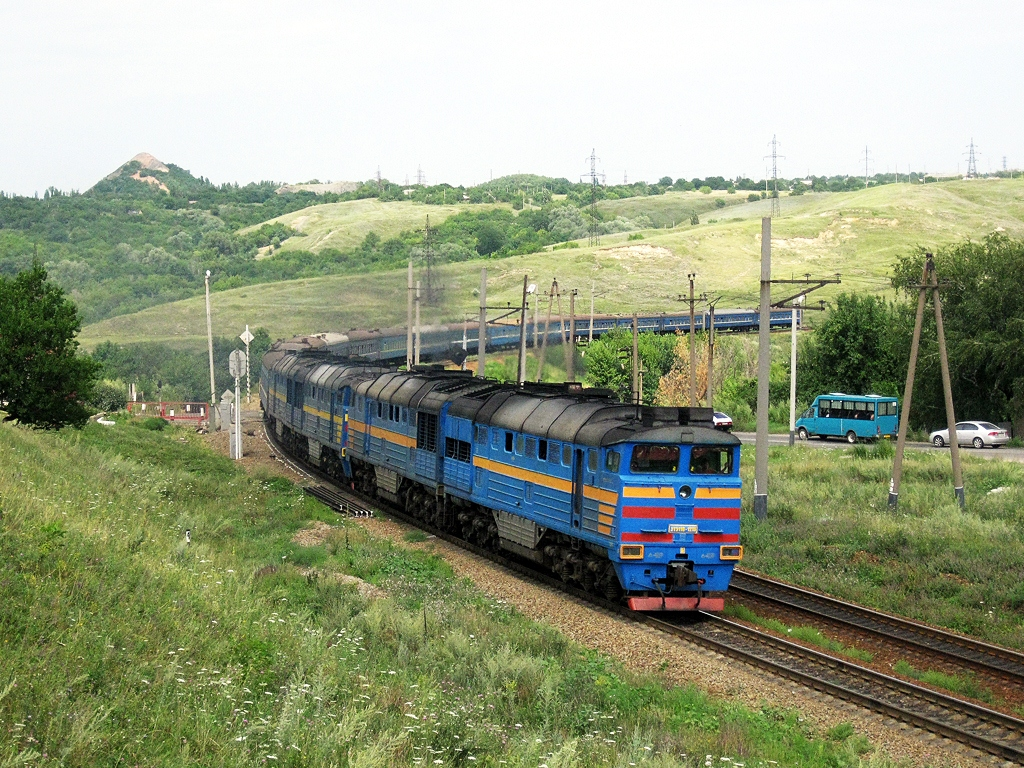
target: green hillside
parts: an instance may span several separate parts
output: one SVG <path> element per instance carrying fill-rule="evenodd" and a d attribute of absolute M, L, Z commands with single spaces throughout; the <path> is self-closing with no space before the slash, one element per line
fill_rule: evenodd
<path fill-rule="evenodd" d="M 404 231 L 424 229 L 428 215 L 432 226 L 436 226 L 453 214 L 465 210 L 465 206 L 445 205 L 430 205 L 414 202 L 382 202 L 375 198 L 318 205 L 289 213 L 270 220 L 266 224 L 282 223 L 302 234 L 284 240 L 279 252 L 303 250 L 317 253 L 326 248 L 344 249 L 357 247 L 370 232 L 375 232 L 383 241 L 397 236 Z M 509 205 L 482 205 L 473 206 L 475 211 L 488 210 L 498 207 L 509 209 Z M 258 229 L 261 224 L 241 230 L 243 235 Z"/>
<path fill-rule="evenodd" d="M 760 245 L 760 217 L 766 213 L 767 201 L 739 204 L 702 216 L 700 225 L 645 231 L 643 240 L 629 242 L 627 233 L 603 236 L 600 246 L 551 251 L 502 259 L 468 261 L 446 266 L 440 279 L 447 286 L 443 307 L 424 309 L 424 322 L 439 320 L 457 321 L 476 310 L 480 266 L 489 268 L 489 304 L 518 303 L 523 272 L 545 289 L 556 276 L 561 287 L 580 290 L 582 310 L 588 309 L 591 282 L 596 282 L 598 312 L 673 311 L 686 287 L 686 273 L 696 271 L 698 290 L 724 296 L 719 306 L 753 306 L 757 299 Z M 782 215 L 773 222 L 773 274 L 778 277 L 842 274 L 843 283 L 815 295 L 825 298 L 842 291 L 888 292 L 888 275 L 896 254 L 921 246 L 931 248 L 969 237 L 978 238 L 997 230 L 1024 237 L 1024 180 L 955 181 L 923 185 L 886 185 L 856 192 L 811 194 L 782 198 Z M 405 271 L 326 277 L 251 286 L 214 295 L 214 333 L 230 335 L 248 325 L 268 327 L 273 337 L 322 330 L 342 330 L 404 324 L 405 314 Z M 192 344 L 205 337 L 205 319 L 201 297 L 155 307 L 87 326 L 81 337 L 87 348 L 103 340 L 123 342 L 157 339 Z M 671 195 L 629 201 L 631 205 L 661 206 Z"/>

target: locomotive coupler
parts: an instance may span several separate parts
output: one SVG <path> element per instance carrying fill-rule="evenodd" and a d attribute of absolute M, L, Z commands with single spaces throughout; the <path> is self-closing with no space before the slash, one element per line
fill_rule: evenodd
<path fill-rule="evenodd" d="M 675 588 L 683 587 L 698 583 L 700 582 L 690 563 L 668 563 L 666 571 L 666 577 L 661 579 L 654 579 L 654 584 L 663 584 L 670 591 Z"/>

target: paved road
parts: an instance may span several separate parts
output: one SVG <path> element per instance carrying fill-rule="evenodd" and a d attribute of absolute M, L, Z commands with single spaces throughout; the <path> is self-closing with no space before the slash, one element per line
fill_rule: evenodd
<path fill-rule="evenodd" d="M 995 449 L 991 448 L 977 449 L 961 446 L 961 455 L 975 456 L 987 459 L 999 459 L 1024 463 L 1024 449 L 1004 447 Z M 805 441 L 796 440 L 796 444 L 805 447 L 821 449 L 845 449 L 851 446 L 844 440 L 834 438 L 826 440 L 812 439 Z M 789 446 L 789 437 L 788 433 L 783 434 L 775 433 L 769 435 L 769 446 Z M 906 447 L 919 450 L 948 452 L 948 448 L 939 449 L 934 447 L 929 443 L 917 442 L 908 442 Z M 743 444 L 751 445 L 755 444 L 755 433 L 747 432 L 734 432 Z"/>

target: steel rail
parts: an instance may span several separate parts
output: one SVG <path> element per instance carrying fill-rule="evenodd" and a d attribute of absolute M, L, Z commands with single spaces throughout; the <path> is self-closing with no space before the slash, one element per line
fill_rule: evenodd
<path fill-rule="evenodd" d="M 763 652 L 747 650 L 649 614 L 638 613 L 574 587 L 525 563 L 511 559 L 473 544 L 411 516 L 389 503 L 374 499 L 371 503 L 379 510 L 506 569 L 552 588 L 607 613 L 635 621 L 744 662 L 833 696 L 859 705 L 990 754 L 1024 764 L 1024 722 L 995 711 L 900 680 L 704 612 L 697 612 L 702 619 L 719 629 L 725 628 L 736 636 L 743 636 L 779 650 L 792 657 L 812 660 L 820 668 L 841 670 L 847 674 L 916 698 L 948 711 L 952 719 L 971 717 L 981 720 L 984 726 L 1006 729 L 1017 735 L 1017 744 L 997 740 L 880 699 L 877 691 L 866 693 L 768 658 Z M 303 474 L 317 478 L 333 487 L 332 492 L 351 498 L 355 504 L 367 504 L 366 500 L 354 492 L 338 485 L 338 481 L 310 464 L 300 462 Z M 270 445 L 288 455 L 266 427 L 264 433 Z M 289 464 L 300 460 L 290 457 Z"/>
<path fill-rule="evenodd" d="M 737 569 L 730 583 L 730 591 L 778 603 L 792 609 L 814 614 L 883 637 L 925 650 L 933 654 L 940 654 L 960 663 L 968 663 L 983 671 L 1010 678 L 1024 684 L 1024 654 L 886 613 Z"/>
<path fill-rule="evenodd" d="M 715 615 L 705 614 L 712 629 L 724 629 L 727 634 L 756 641 L 757 647 L 753 650 L 714 637 L 695 628 L 687 628 L 658 617 L 647 616 L 645 622 L 665 631 L 703 645 L 709 645 L 722 654 L 754 665 L 812 688 L 865 707 L 1000 757 L 1024 763 L 1024 721 L 987 708 L 910 683 L 805 647 Z M 808 661 L 821 672 L 814 674 L 772 658 L 763 651 L 765 647 L 776 649 L 786 656 Z M 922 702 L 933 711 L 932 717 L 914 709 L 882 698 L 884 690 Z M 830 669 L 834 677 L 843 676 L 852 681 L 862 681 L 867 691 L 825 677 Z M 999 739 L 988 736 L 983 731 L 1001 728 L 1006 733 Z M 971 731 L 968 724 L 954 721 L 971 718 L 977 723 Z M 940 712 L 948 713 L 948 722 L 935 717 Z"/>

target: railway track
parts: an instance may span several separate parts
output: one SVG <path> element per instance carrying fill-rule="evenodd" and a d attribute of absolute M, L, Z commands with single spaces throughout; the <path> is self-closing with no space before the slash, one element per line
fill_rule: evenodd
<path fill-rule="evenodd" d="M 863 667 L 710 614 L 699 614 L 701 620 L 694 623 L 690 616 L 669 618 L 637 613 L 564 584 L 560 579 L 436 529 L 379 500 L 367 502 L 317 469 L 289 458 L 283 460 L 306 476 L 320 480 L 323 491 L 306 491 L 326 502 L 330 508 L 369 517 L 376 509 L 528 578 L 564 592 L 609 613 L 622 616 L 809 687 L 996 756 L 1024 765 L 1024 721 Z M 263 429 L 269 444 L 282 456 L 286 455 L 270 432 Z"/>
<path fill-rule="evenodd" d="M 834 598 L 770 579 L 746 571 L 736 570 L 730 585 L 730 592 L 739 597 L 746 597 L 827 620 L 836 626 L 850 628 L 868 637 L 898 644 L 919 654 L 944 659 L 959 670 L 967 667 L 1020 690 L 1024 690 L 1024 654 Z"/>

